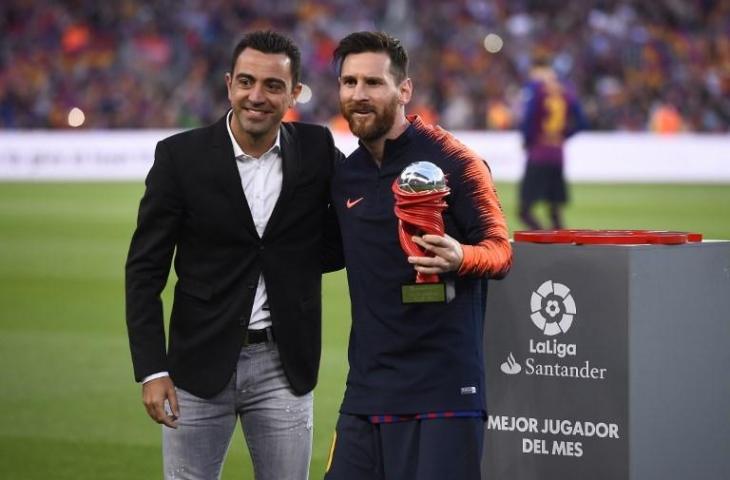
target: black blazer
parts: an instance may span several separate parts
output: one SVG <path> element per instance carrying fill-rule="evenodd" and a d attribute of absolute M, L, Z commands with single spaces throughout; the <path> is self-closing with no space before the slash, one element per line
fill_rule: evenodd
<path fill-rule="evenodd" d="M 339 155 L 329 131 L 324 127 L 298 123 L 283 123 L 280 132 L 283 175 L 282 191 L 262 237 L 258 235 L 245 197 L 224 118 L 210 126 L 180 133 L 159 142 L 140 205 L 137 227 L 133 235 L 126 265 L 126 317 L 135 377 L 138 382 L 154 372 L 169 371 L 175 385 L 206 399 L 223 390 L 233 373 L 250 317 L 258 278 L 263 271 L 275 338 L 286 375 L 294 391 L 301 395 L 315 388 L 321 348 L 321 272 L 342 268 L 338 237 L 336 222 L 329 206 L 329 182 L 335 155 Z M 161 294 L 169 273 L 173 253 L 177 280 L 169 327 L 169 345 L 166 351 Z"/>

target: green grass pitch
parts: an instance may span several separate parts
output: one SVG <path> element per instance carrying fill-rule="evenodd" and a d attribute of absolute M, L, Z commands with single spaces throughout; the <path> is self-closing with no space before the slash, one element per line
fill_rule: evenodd
<path fill-rule="evenodd" d="M 34 184 L 0 183 L 0 423 L 0 479 L 141 479 L 161 478 L 160 427 L 148 419 L 141 403 L 140 387 L 133 382 L 123 314 L 123 267 L 143 182 L 127 183 Z M 628 185 L 582 184 L 572 188 L 572 202 L 566 212 L 567 225 L 574 228 L 642 228 L 699 231 L 707 238 L 730 239 L 730 185 Z M 315 392 L 315 427 L 311 479 L 322 477 L 344 384 L 349 313 L 345 275 L 341 272 L 325 276 L 323 358 L 319 385 Z M 224 479 L 253 478 L 241 433 L 236 433 L 224 469 Z M 515 184 L 499 184 L 499 190 L 512 230 L 520 229 L 515 216 Z"/>

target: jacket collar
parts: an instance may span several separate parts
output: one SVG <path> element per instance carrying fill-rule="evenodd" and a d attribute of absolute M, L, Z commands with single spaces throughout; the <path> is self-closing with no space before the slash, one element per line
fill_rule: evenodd
<path fill-rule="evenodd" d="M 228 132 L 228 113 L 211 126 L 213 138 L 212 167 L 223 190 L 233 205 L 248 233 L 254 236 L 258 236 L 252 216 L 245 197 L 239 172 L 236 165 L 234 144 Z M 283 207 L 291 196 L 301 165 L 300 142 L 294 125 L 290 123 L 282 123 L 277 136 L 281 151 L 283 176 L 282 181 L 282 189 L 263 236 L 275 225 L 282 212 Z"/>

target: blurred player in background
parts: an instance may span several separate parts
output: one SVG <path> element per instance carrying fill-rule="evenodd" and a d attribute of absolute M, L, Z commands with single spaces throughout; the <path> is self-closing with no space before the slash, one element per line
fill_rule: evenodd
<path fill-rule="evenodd" d="M 549 208 L 550 225 L 554 229 L 563 228 L 562 207 L 568 200 L 567 188 L 564 173 L 564 144 L 567 138 L 586 126 L 585 117 L 577 99 L 567 91 L 559 81 L 555 71 L 546 64 L 536 65 L 531 74 L 531 81 L 525 89 L 526 100 L 520 128 L 527 157 L 525 172 L 519 187 L 519 217 L 530 230 L 542 229 L 541 224 L 533 214 L 533 206 L 539 201 L 546 201 Z"/>
<path fill-rule="evenodd" d="M 352 131 L 360 140 L 360 147 L 344 160 L 336 162 L 332 186 L 332 199 L 341 227 L 352 309 L 352 327 L 349 344 L 349 373 L 326 476 L 327 480 L 479 480 L 484 430 L 485 402 L 482 339 L 486 291 L 484 279 L 504 277 L 512 263 L 506 223 L 486 163 L 443 129 L 426 124 L 416 115 L 405 117 L 405 105 L 409 103 L 413 89 L 408 73 L 408 55 L 398 40 L 384 33 L 358 32 L 341 39 L 333 57 L 339 68 L 340 108 Z M 400 246 L 391 185 L 404 168 L 417 161 L 433 162 L 445 173 L 450 189 L 444 218 L 446 235 L 413 236 L 413 240 L 435 256 L 406 256 Z M 415 269 L 422 274 L 438 274 L 454 285 L 455 297 L 447 303 L 403 304 L 400 286 L 414 282 Z"/>

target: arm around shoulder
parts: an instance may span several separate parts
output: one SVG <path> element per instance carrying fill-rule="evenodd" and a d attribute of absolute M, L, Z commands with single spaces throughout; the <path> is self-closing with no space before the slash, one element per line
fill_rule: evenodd
<path fill-rule="evenodd" d="M 336 147 L 331 133 L 329 129 L 325 129 L 328 141 L 329 152 L 328 189 L 328 203 L 324 228 L 324 235 L 322 263 L 322 269 L 323 273 L 333 272 L 342 269 L 345 265 L 341 234 L 333 198 L 331 185 L 334 180 L 335 170 L 338 163 L 342 163 L 345 157 L 343 153 Z"/>

